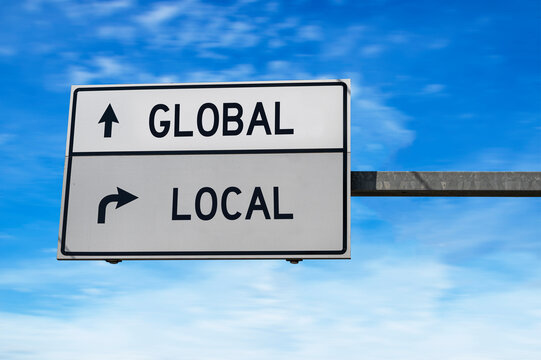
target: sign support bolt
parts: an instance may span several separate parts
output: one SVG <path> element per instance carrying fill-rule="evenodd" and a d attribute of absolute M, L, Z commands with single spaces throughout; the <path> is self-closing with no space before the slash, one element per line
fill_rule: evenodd
<path fill-rule="evenodd" d="M 118 263 L 122 262 L 122 260 L 116 259 L 111 259 L 109 260 L 104 260 L 107 262 L 111 264 L 118 264 Z"/>
<path fill-rule="evenodd" d="M 302 261 L 304 260 L 302 259 L 286 259 L 286 261 L 290 262 L 292 264 L 297 264 Z"/>

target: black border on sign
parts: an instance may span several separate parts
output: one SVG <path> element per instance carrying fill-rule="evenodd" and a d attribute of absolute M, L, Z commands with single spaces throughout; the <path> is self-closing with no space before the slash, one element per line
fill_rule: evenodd
<path fill-rule="evenodd" d="M 174 85 L 108 86 L 80 87 L 73 91 L 70 125 L 70 134 L 64 198 L 64 206 L 62 216 L 61 253 L 66 256 L 144 256 L 198 256 L 202 258 L 206 256 L 228 256 L 232 258 L 236 256 L 276 256 L 280 255 L 301 258 L 305 255 L 340 255 L 347 252 L 348 226 L 348 191 L 347 187 L 349 174 L 348 169 L 348 88 L 347 84 L 341 81 L 334 82 L 293 82 L 212 84 Z M 134 252 L 130 251 L 114 252 L 71 252 L 65 250 L 72 158 L 78 156 L 152 155 L 209 154 L 270 154 L 272 153 L 343 153 L 343 241 L 341 250 L 273 251 L 150 251 Z M 228 88 L 279 87 L 302 87 L 305 86 L 341 86 L 343 90 L 343 148 L 287 149 L 234 150 L 178 151 L 131 151 L 97 152 L 73 152 L 77 95 L 81 91 L 99 91 L 177 89 Z"/>

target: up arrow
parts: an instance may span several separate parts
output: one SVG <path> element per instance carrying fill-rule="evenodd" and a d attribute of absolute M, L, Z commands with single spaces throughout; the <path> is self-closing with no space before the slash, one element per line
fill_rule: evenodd
<path fill-rule="evenodd" d="M 112 104 L 109 104 L 101 118 L 99 122 L 97 123 L 104 123 L 104 137 L 111 137 L 112 133 L 112 124 L 115 123 L 119 123 L 119 122 L 113 109 L 111 105 Z"/>
<path fill-rule="evenodd" d="M 101 224 L 105 223 L 106 212 L 106 208 L 109 203 L 113 202 L 117 202 L 116 208 L 118 208 L 138 198 L 138 197 L 118 187 L 117 188 L 117 194 L 113 194 L 105 196 L 100 202 L 98 208 L 98 218 L 97 223 Z"/>

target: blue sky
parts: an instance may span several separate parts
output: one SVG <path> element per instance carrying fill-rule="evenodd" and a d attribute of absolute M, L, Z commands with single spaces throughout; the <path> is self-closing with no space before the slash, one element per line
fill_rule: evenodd
<path fill-rule="evenodd" d="M 541 202 L 534 198 L 352 198 L 352 260 L 313 260 L 294 265 L 281 261 L 137 261 L 113 265 L 102 262 L 57 262 L 56 253 L 70 90 L 72 84 L 98 84 L 318 79 L 351 78 L 352 170 L 396 170 L 541 171 L 541 3 L 537 1 L 316 1 L 235 1 L 205 2 L 196 0 L 152 2 L 129 0 L 105 1 L 25 0 L 0 3 L 0 72 L 3 83 L 0 99 L 0 254 L 0 359 L 94 359 L 100 357 L 127 359 L 274 359 L 278 358 L 343 359 L 541 359 Z"/>

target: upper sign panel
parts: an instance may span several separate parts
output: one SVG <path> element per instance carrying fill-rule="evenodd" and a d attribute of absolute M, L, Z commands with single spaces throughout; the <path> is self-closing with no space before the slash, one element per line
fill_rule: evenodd
<path fill-rule="evenodd" d="M 161 151 L 192 151 L 281 150 L 340 150 L 349 152 L 347 111 L 349 80 L 333 80 L 313 82 L 275 82 L 203 84 L 153 85 L 73 86 L 70 120 L 70 139 L 67 150 L 67 155 L 79 153 L 109 153 Z"/>

